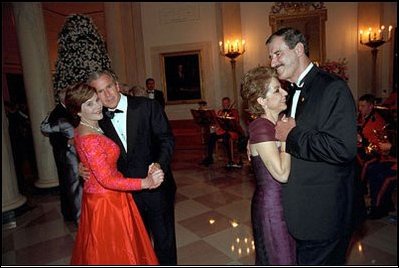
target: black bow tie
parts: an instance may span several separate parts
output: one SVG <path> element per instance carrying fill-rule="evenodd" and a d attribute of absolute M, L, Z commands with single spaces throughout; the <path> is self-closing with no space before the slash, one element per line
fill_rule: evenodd
<path fill-rule="evenodd" d="M 122 113 L 124 112 L 118 109 L 117 109 L 113 111 L 108 110 L 105 112 L 106 116 L 110 118 L 110 119 L 114 118 L 115 113 Z"/>

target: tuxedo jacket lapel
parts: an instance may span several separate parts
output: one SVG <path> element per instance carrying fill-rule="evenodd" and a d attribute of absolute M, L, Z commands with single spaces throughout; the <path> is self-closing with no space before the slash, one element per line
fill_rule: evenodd
<path fill-rule="evenodd" d="M 126 123 L 127 141 L 127 153 L 129 153 L 134 145 L 134 141 L 136 140 L 137 132 L 137 127 L 138 121 L 136 117 L 136 113 L 134 112 L 135 108 L 133 103 L 130 100 L 130 98 L 128 98 L 128 102 L 127 115 Z"/>
<path fill-rule="evenodd" d="M 305 76 L 303 81 L 304 85 L 301 91 L 298 102 L 295 117 L 296 119 L 300 118 L 300 116 L 306 103 L 308 100 L 308 93 L 310 89 L 311 91 L 311 86 L 312 82 L 318 71 L 317 67 L 315 66 L 312 67 L 312 68 L 306 76 Z"/>
<path fill-rule="evenodd" d="M 290 116 L 292 108 L 293 97 L 295 92 L 295 89 L 294 91 L 290 85 L 287 89 L 288 91 L 287 101 L 286 102 L 287 108 L 285 112 L 285 114 L 288 118 Z"/>
<path fill-rule="evenodd" d="M 296 112 L 295 114 L 295 118 L 298 119 L 303 110 L 303 108 L 307 100 L 306 95 L 303 88 L 303 90 L 301 90 L 301 93 L 298 100 Z"/>

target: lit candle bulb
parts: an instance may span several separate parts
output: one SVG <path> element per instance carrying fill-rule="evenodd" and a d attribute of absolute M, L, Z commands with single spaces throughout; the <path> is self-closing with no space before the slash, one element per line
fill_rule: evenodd
<path fill-rule="evenodd" d="M 385 27 L 383 24 L 381 27 L 381 40 L 385 39 L 384 38 L 384 33 Z"/>
<path fill-rule="evenodd" d="M 362 39 L 363 33 L 363 32 L 361 29 L 359 33 L 360 33 L 360 43 L 363 43 Z"/>
<path fill-rule="evenodd" d="M 368 30 L 368 37 L 369 43 L 371 40 L 371 29 L 372 31 L 371 26 Z"/>
<path fill-rule="evenodd" d="M 388 40 L 392 39 L 391 38 L 391 34 L 392 26 L 390 25 L 388 29 L 389 33 L 388 31 Z"/>
<path fill-rule="evenodd" d="M 242 51 L 244 54 L 245 50 L 245 44 L 246 44 L 245 40 L 242 40 L 242 45 L 243 51 Z"/>
<path fill-rule="evenodd" d="M 223 42 L 221 41 L 219 41 L 219 45 L 220 51 L 223 55 L 224 53 L 223 46 Z"/>
<path fill-rule="evenodd" d="M 379 40 L 382 40 L 382 33 L 380 29 L 378 29 L 378 36 Z"/>

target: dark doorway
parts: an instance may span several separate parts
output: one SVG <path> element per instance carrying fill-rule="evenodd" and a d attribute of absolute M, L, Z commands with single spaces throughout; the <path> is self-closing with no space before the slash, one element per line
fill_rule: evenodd
<path fill-rule="evenodd" d="M 6 115 L 8 119 L 8 127 L 16 174 L 20 193 L 27 195 L 31 193 L 34 188 L 34 182 L 38 176 L 32 133 L 32 129 L 29 114 L 29 108 L 27 104 L 24 83 L 22 74 L 14 74 L 8 73 L 6 77 L 9 99 L 4 102 Z"/>

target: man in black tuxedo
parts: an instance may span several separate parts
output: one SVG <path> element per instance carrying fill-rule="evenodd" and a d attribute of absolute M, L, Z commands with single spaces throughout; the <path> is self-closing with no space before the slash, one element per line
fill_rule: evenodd
<path fill-rule="evenodd" d="M 176 189 L 176 185 L 171 171 L 170 164 L 174 147 L 174 138 L 166 114 L 158 102 L 147 98 L 126 96 L 121 94 L 116 77 L 110 70 L 92 73 L 87 82 L 96 89 L 98 95 L 104 106 L 104 117 L 99 123 L 105 134 L 119 145 L 121 153 L 117 163 L 117 168 L 126 177 L 140 177 L 145 178 L 150 164 L 154 163 L 165 172 L 165 179 L 161 186 L 156 189 L 131 192 L 138 207 L 148 232 L 153 239 L 155 252 L 161 265 L 176 265 L 177 261 L 174 216 L 174 204 Z"/>
<path fill-rule="evenodd" d="M 165 108 L 165 101 L 164 97 L 163 92 L 157 89 L 155 89 L 155 80 L 152 78 L 147 78 L 146 81 L 146 85 L 148 97 L 151 99 L 155 99 L 156 100 L 160 103 L 163 108 Z"/>
<path fill-rule="evenodd" d="M 345 81 L 322 70 L 312 64 L 308 56 L 308 49 L 307 42 L 303 34 L 297 30 L 290 28 L 283 28 L 272 34 L 266 41 L 271 61 L 271 66 L 277 70 L 279 79 L 288 81 L 296 87 L 292 101 L 292 105 L 288 107 L 288 120 L 278 121 L 276 127 L 276 138 L 282 141 L 286 141 L 286 151 L 292 155 L 291 171 L 287 184 L 283 185 L 283 205 L 285 218 L 291 235 L 296 239 L 298 265 L 344 265 L 352 229 L 352 213 L 354 188 L 356 147 L 357 136 L 356 125 L 356 104 L 349 88 Z"/>

